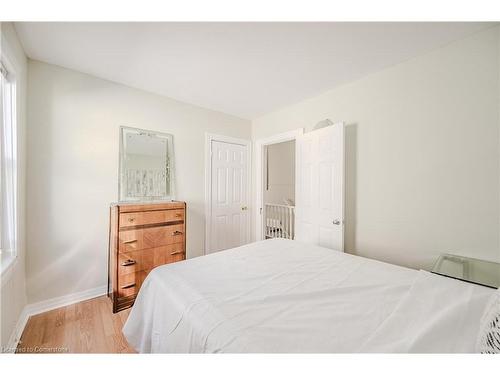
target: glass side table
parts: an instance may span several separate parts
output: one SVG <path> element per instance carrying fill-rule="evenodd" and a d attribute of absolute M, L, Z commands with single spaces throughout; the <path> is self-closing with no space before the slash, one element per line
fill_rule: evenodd
<path fill-rule="evenodd" d="M 488 287 L 495 288 L 500 288 L 500 263 L 499 263 L 449 254 L 441 254 L 435 263 L 431 271 L 433 273 Z"/>

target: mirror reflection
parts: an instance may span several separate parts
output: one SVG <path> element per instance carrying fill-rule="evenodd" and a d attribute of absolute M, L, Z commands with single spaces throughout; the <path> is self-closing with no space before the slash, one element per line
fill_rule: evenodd
<path fill-rule="evenodd" d="M 120 134 L 121 143 L 120 154 L 120 201 L 157 200 L 174 199 L 173 188 L 173 139 L 172 135 L 145 130 L 125 127 L 120 127 Z"/>

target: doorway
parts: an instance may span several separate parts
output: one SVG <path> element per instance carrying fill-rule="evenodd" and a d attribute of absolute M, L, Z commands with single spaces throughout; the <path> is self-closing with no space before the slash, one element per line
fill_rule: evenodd
<path fill-rule="evenodd" d="M 275 238 L 295 239 L 295 233 L 295 139 L 283 142 L 277 143 L 264 146 L 264 179 L 263 202 L 263 210 L 264 236 L 266 239 Z"/>
<path fill-rule="evenodd" d="M 303 128 L 296 130 L 276 135 L 272 137 L 256 141 L 256 191 L 255 234 L 256 240 L 260 240 L 272 238 L 282 238 L 295 239 L 295 195 L 296 177 L 295 173 L 296 167 L 296 140 L 303 132 Z"/>

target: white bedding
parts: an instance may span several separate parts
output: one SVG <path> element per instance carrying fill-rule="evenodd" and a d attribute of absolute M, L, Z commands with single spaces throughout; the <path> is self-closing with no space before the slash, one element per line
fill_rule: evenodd
<path fill-rule="evenodd" d="M 199 353 L 238 352 L 473 352 L 483 308 L 495 290 L 409 269 L 284 239 L 275 239 L 255 243 L 186 261 L 159 267 L 152 271 L 143 284 L 123 331 L 130 344 L 139 352 L 195 352 Z"/>

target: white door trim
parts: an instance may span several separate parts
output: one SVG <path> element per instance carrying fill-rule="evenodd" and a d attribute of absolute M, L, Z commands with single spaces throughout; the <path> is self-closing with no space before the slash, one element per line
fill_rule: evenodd
<path fill-rule="evenodd" d="M 261 209 L 263 205 L 263 188 L 264 190 L 263 181 L 263 158 L 264 146 L 294 140 L 304 133 L 304 128 L 298 128 L 298 129 L 274 135 L 268 138 L 260 139 L 255 142 L 256 168 L 255 167 L 256 185 L 255 216 L 255 236 L 257 241 L 262 240 L 263 238 L 263 226 Z M 297 182 L 294 183 L 297 187 Z M 296 164 L 297 166 L 297 159 Z"/>
<path fill-rule="evenodd" d="M 247 182 L 250 187 L 251 181 L 251 162 L 252 154 L 251 156 L 252 149 L 250 140 L 243 139 L 210 133 L 206 132 L 205 135 L 205 245 L 203 251 L 204 255 L 211 252 L 207 251 L 211 241 L 211 197 L 212 175 L 211 171 L 212 167 L 211 149 L 212 141 L 217 141 L 241 145 L 246 147 L 247 151 Z M 251 218 L 251 190 L 248 188 L 249 216 Z M 248 220 L 247 229 L 248 237 L 250 240 L 251 228 L 251 220 Z"/>

